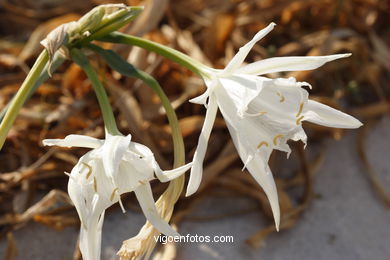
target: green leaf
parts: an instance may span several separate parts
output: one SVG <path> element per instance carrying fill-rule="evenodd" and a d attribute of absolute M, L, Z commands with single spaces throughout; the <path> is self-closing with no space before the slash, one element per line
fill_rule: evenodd
<path fill-rule="evenodd" d="M 111 50 L 104 49 L 98 46 L 93 44 L 88 44 L 90 45 L 85 46 L 100 55 L 107 63 L 112 69 L 118 72 L 123 75 L 130 77 L 133 77 L 140 78 L 140 76 L 137 69 L 132 65 L 125 60 L 115 52 Z"/>

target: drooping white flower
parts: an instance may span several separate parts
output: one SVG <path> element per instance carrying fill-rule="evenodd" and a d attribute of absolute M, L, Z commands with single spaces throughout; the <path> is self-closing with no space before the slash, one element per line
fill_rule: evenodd
<path fill-rule="evenodd" d="M 105 141 L 86 136 L 78 135 L 70 135 L 63 139 L 49 139 L 43 140 L 43 145 L 55 145 L 63 147 L 81 147 L 93 149 L 81 157 L 69 175 L 68 192 L 76 208 L 81 221 L 80 236 L 80 249 L 84 260 L 95 260 L 100 259 L 101 235 L 105 210 L 112 205 L 119 201 L 123 211 L 124 209 L 120 199 L 121 194 L 134 191 L 144 214 L 149 222 L 159 231 L 165 235 L 174 236 L 179 235 L 165 220 L 161 218 L 156 209 L 151 187 L 149 182 L 154 179 L 154 172 L 160 181 L 164 182 L 169 181 L 181 175 L 190 168 L 190 164 L 168 171 L 162 171 L 149 148 L 141 144 L 131 141 L 131 135 L 125 136 L 116 136 L 108 135 Z"/>
<path fill-rule="evenodd" d="M 241 159 L 250 173 L 264 190 L 270 202 L 277 230 L 279 228 L 280 212 L 276 187 L 268 162 L 270 155 L 274 149 L 290 153 L 290 149 L 287 143 L 289 139 L 296 141 L 301 140 L 306 143 L 306 135 L 302 127 L 302 120 L 330 127 L 345 128 L 356 128 L 362 125 L 357 119 L 323 104 L 308 99 L 308 93 L 302 86 L 311 86 L 305 82 L 298 82 L 293 78 L 282 78 L 272 79 L 259 76 L 264 74 L 276 72 L 310 70 L 315 69 L 330 61 L 350 56 L 350 54 L 341 54 L 325 56 L 291 57 L 279 57 L 266 59 L 246 65 L 242 64 L 247 55 L 256 42 L 261 39 L 272 30 L 275 24 L 271 23 L 268 27 L 258 32 L 250 42 L 243 46 L 223 70 L 208 68 L 203 69 L 204 80 L 207 87 L 206 92 L 200 96 L 191 100 L 191 102 L 206 105 L 207 109 L 205 120 L 194 157 L 191 173 L 186 195 L 188 196 L 196 192 L 201 182 L 203 161 L 205 156 L 208 141 L 218 108 L 220 109 Z"/>

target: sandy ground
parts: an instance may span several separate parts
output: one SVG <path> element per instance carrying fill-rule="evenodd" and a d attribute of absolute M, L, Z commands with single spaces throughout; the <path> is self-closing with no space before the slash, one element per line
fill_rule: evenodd
<path fill-rule="evenodd" d="M 356 152 L 356 131 L 350 131 L 342 141 L 336 142 L 329 139 L 329 147 L 325 162 L 315 178 L 315 190 L 318 195 L 295 228 L 271 235 L 261 249 L 252 249 L 245 243 L 245 239 L 263 226 L 269 223 L 260 213 L 255 212 L 236 217 L 231 217 L 205 222 L 184 222 L 181 228 L 181 235 L 225 235 L 234 236 L 234 243 L 180 243 L 178 251 L 178 259 L 264 259 L 271 260 L 308 259 L 325 260 L 390 259 L 390 211 L 381 204 L 368 181 Z M 60 232 L 54 231 L 42 225 L 31 223 L 26 227 L 14 233 L 19 251 L 18 259 L 71 259 L 78 231 L 76 228 L 68 228 Z M 142 215 L 129 212 L 125 215 L 118 213 L 107 216 L 104 225 L 102 259 L 116 259 L 114 255 L 123 240 L 135 235 L 144 222 Z M 373 165 L 380 174 L 385 187 L 390 187 L 390 164 L 388 160 L 390 152 L 390 117 L 386 117 L 371 132 L 367 141 L 367 152 Z M 233 209 L 247 209 L 254 205 L 252 201 L 238 198 L 228 200 L 215 197 L 205 200 L 195 212 L 197 214 L 217 212 L 229 212 Z M 0 240 L 0 255 L 4 255 L 5 241 Z"/>

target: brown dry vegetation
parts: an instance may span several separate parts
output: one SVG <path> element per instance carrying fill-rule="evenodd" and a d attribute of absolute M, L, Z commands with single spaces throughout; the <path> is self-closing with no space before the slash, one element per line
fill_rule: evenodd
<path fill-rule="evenodd" d="M 274 56 L 305 55 L 324 55 L 347 52 L 353 53 L 352 57 L 331 63 L 315 71 L 295 72 L 271 76 L 295 77 L 300 81 L 310 82 L 313 86 L 312 97 L 356 116 L 365 123 L 358 141 L 359 153 L 368 175 L 384 206 L 390 207 L 390 200 L 364 152 L 364 139 L 369 128 L 379 118 L 389 112 L 390 74 L 390 2 L 379 0 L 261 0 L 171 0 L 147 1 L 127 0 L 128 5 L 144 4 L 147 8 L 140 18 L 126 28 L 125 32 L 142 36 L 176 48 L 216 68 L 222 68 L 238 49 L 258 31 L 272 21 L 278 25 L 272 33 L 255 46 L 246 62 Z M 74 132 L 102 138 L 104 133 L 99 109 L 90 85 L 80 67 L 66 62 L 28 101 L 10 132 L 0 155 L 0 239 L 8 238 L 10 259 L 16 246 L 11 232 L 34 221 L 59 229 L 72 225 L 78 225 L 78 218 L 65 192 L 68 178 L 63 172 L 69 171 L 85 150 L 42 147 L 41 140 L 45 138 L 61 138 Z M 0 108 L 4 107 L 19 87 L 42 47 L 38 43 L 50 30 L 62 23 L 74 20 L 94 6 L 106 2 L 97 0 L 86 1 L 2 0 L 0 7 Z M 113 73 L 96 57 L 91 56 L 107 87 L 122 133 L 132 133 L 133 139 L 151 147 L 163 168 L 170 168 L 172 163 L 172 146 L 169 127 L 158 99 L 149 88 L 141 83 Z M 269 227 L 259 231 L 248 238 L 248 243 L 256 247 L 274 228 L 267 199 L 250 175 L 239 173 L 242 167 L 221 117 L 217 121 L 210 140 L 204 177 L 200 190 L 196 196 L 181 199 L 177 205 L 173 221 L 178 226 L 183 219 L 190 217 L 194 206 L 213 193 L 244 195 L 259 202 L 258 209 L 270 218 Z M 176 109 L 185 140 L 188 161 L 192 158 L 204 116 L 204 108 L 186 101 L 206 90 L 200 79 L 182 67 L 158 56 L 139 49 L 106 45 L 113 48 L 137 66 L 153 74 L 163 87 Z M 314 155 L 306 155 L 301 144 L 292 144 L 299 167 L 292 170 L 288 178 L 277 175 L 280 153 L 273 156 L 271 163 L 277 183 L 282 211 L 281 230 L 293 227 L 313 198 L 312 180 L 323 159 L 324 146 Z M 325 128 L 306 124 L 309 140 L 321 144 L 324 138 L 340 139 L 344 134 L 343 130 Z M 290 188 L 299 186 L 303 194 L 297 197 L 289 194 Z M 126 198 L 128 206 L 132 204 L 133 199 L 131 195 Z M 155 186 L 155 192 L 161 192 L 165 186 Z M 225 216 L 205 216 L 203 220 L 210 218 Z"/>

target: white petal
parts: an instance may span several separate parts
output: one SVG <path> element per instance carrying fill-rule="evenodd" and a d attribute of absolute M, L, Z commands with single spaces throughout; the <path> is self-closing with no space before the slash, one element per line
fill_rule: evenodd
<path fill-rule="evenodd" d="M 147 219 L 157 230 L 165 235 L 170 236 L 180 236 L 158 213 L 156 208 L 151 188 L 149 181 L 148 183 L 141 185 L 134 191 L 138 201 L 139 201 L 141 207 L 144 214 Z"/>
<path fill-rule="evenodd" d="M 348 128 L 346 129 L 357 128 L 363 125 L 361 122 L 355 118 L 347 114 L 335 109 L 328 106 L 312 100 L 309 100 L 306 107 L 307 111 L 304 115 L 304 120 L 317 124 L 329 127 L 342 128 Z"/>
<path fill-rule="evenodd" d="M 50 146 L 71 147 L 75 147 L 92 148 L 92 149 L 100 147 L 104 142 L 105 141 L 101 140 L 88 136 L 80 135 L 76 135 L 72 134 L 65 137 L 65 139 L 45 139 L 42 141 L 45 146 Z"/>
<path fill-rule="evenodd" d="M 272 174 L 267 164 L 273 147 L 276 148 L 273 144 L 273 138 L 271 134 L 275 135 L 276 133 L 268 133 L 267 128 L 260 122 L 262 121 L 252 117 L 246 118 L 239 118 L 236 111 L 237 108 L 222 87 L 215 92 L 218 94 L 218 100 L 221 112 L 224 117 L 235 146 L 244 165 L 264 190 L 270 202 L 275 220 L 276 228 L 279 229 L 280 213 L 278 202 L 278 196 Z M 278 143 L 278 149 L 282 148 Z M 284 141 L 280 141 L 279 143 L 284 143 Z"/>
<path fill-rule="evenodd" d="M 154 170 L 157 177 L 161 182 L 167 182 L 172 180 L 180 176 L 190 169 L 193 164 L 192 162 L 174 169 L 170 170 L 162 171 L 157 162 L 155 160 L 154 163 Z"/>
<path fill-rule="evenodd" d="M 189 100 L 189 102 L 196 104 L 205 105 L 207 109 L 207 100 L 209 96 L 213 91 L 218 84 L 219 83 L 218 79 L 214 77 L 214 78 L 210 80 L 211 79 L 204 78 L 204 81 L 207 87 L 206 91 L 202 94 L 199 96 Z"/>
<path fill-rule="evenodd" d="M 196 97 L 189 100 L 189 102 L 196 104 L 205 105 L 207 101 L 207 97 L 208 98 L 210 93 L 210 89 L 208 87 L 205 92 L 202 94 Z"/>
<path fill-rule="evenodd" d="M 102 227 L 104 220 L 104 210 L 97 220 L 90 220 L 94 223 L 91 222 L 87 229 L 82 226 L 80 229 L 80 249 L 82 256 L 84 260 L 93 260 L 100 259 L 101 253 L 101 243 L 102 231 Z"/>
<path fill-rule="evenodd" d="M 265 36 L 273 29 L 276 24 L 274 23 L 270 23 L 267 27 L 257 33 L 253 38 L 253 39 L 243 46 L 241 47 L 237 53 L 224 69 L 223 73 L 225 74 L 229 74 L 239 68 L 254 45 Z"/>
<path fill-rule="evenodd" d="M 263 189 L 270 203 L 271 207 L 274 217 L 276 228 L 279 231 L 280 216 L 280 212 L 278 200 L 278 196 L 274 180 L 270 169 L 268 165 L 268 161 L 272 150 L 269 146 L 263 146 L 253 154 L 253 147 L 257 147 L 257 141 L 253 141 L 253 143 L 251 143 L 247 136 L 250 131 L 257 131 L 249 126 L 246 131 L 242 130 L 246 129 L 238 126 L 239 125 L 234 126 L 227 122 L 227 125 L 235 146 L 245 167 Z M 259 135 L 264 134 L 257 130 Z"/>
<path fill-rule="evenodd" d="M 83 186 L 79 184 L 72 178 L 70 178 L 68 184 L 68 192 L 71 199 L 76 209 L 80 219 L 82 225 L 86 225 L 85 224 L 87 220 L 87 207 L 86 202 L 84 199 L 84 194 L 82 193 L 86 192 L 83 188 Z"/>
<path fill-rule="evenodd" d="M 273 178 L 272 173 L 268 165 L 267 159 L 262 156 L 258 152 L 255 156 L 246 166 L 248 170 L 258 183 L 263 189 L 270 203 L 274 218 L 276 229 L 279 230 L 280 218 L 280 211 L 278 199 L 278 195 L 275 183 Z"/>
<path fill-rule="evenodd" d="M 198 143 L 193 159 L 193 164 L 191 170 L 190 177 L 187 189 L 186 196 L 189 196 L 196 192 L 201 182 L 203 167 L 203 163 L 207 149 L 207 145 L 211 132 L 216 116 L 218 110 L 218 106 L 216 97 L 213 92 L 209 97 L 208 110 L 207 108 L 204 124 L 203 124 Z"/>
<path fill-rule="evenodd" d="M 238 113 L 239 117 L 243 117 L 247 109 L 248 105 L 252 100 L 258 96 L 261 91 L 263 86 L 263 82 L 270 81 L 269 79 L 262 77 L 247 75 L 243 75 L 236 74 L 232 76 L 227 78 L 221 78 L 220 81 L 223 89 L 225 89 L 224 98 L 219 98 L 218 100 L 220 108 L 229 100 L 233 101 L 234 105 L 227 105 L 224 107 L 230 107 L 232 108 L 237 107 L 238 111 L 230 111 L 233 113 Z M 220 95 L 222 90 L 220 88 L 215 91 Z"/>
<path fill-rule="evenodd" d="M 125 153 L 129 147 L 131 140 L 131 135 L 126 136 L 108 136 L 104 144 L 102 157 L 103 165 L 107 175 L 111 177 L 113 182 L 117 185 L 117 177 L 119 165 Z"/>
<path fill-rule="evenodd" d="M 146 146 L 142 144 L 135 142 L 131 142 L 129 148 L 132 151 L 145 157 L 149 156 L 153 156 L 153 152 Z"/>
<path fill-rule="evenodd" d="M 340 54 L 325 56 L 307 56 L 299 57 L 301 56 L 280 57 L 270 58 L 255 62 L 247 65 L 240 68 L 236 71 L 238 73 L 254 75 L 261 75 L 275 72 L 292 71 L 299 71 L 312 70 L 318 68 L 326 63 L 334 60 L 351 56 L 351 53 L 345 54 Z"/>

